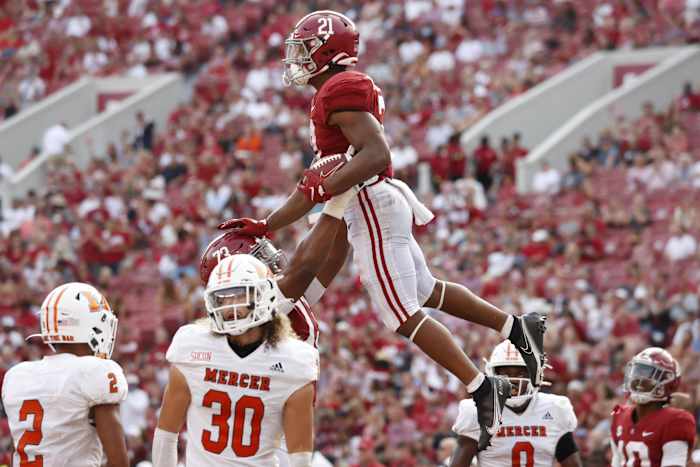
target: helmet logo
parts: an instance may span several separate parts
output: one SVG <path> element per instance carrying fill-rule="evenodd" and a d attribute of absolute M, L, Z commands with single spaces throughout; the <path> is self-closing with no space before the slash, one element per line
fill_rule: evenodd
<path fill-rule="evenodd" d="M 324 35 L 328 36 L 329 35 L 334 35 L 332 19 L 329 17 L 321 17 L 318 21 L 318 28 L 317 33 L 319 36 Z"/>
<path fill-rule="evenodd" d="M 88 305 L 91 312 L 98 312 L 100 309 L 105 308 L 110 311 L 109 305 L 104 297 L 99 297 L 101 298 L 100 302 L 90 291 L 80 291 L 78 294 L 78 298 L 81 294 L 88 301 Z"/>

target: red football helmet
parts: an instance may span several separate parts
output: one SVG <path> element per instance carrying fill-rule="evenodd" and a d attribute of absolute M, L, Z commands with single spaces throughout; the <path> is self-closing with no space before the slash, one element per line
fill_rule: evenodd
<path fill-rule="evenodd" d="M 666 350 L 656 347 L 650 347 L 637 354 L 627 365 L 625 372 L 625 379 L 624 386 L 632 401 L 639 404 L 644 404 L 654 401 L 667 401 L 680 384 L 681 369 L 678 363 Z"/>
<path fill-rule="evenodd" d="M 280 273 L 286 265 L 286 258 L 283 252 L 279 250 L 266 238 L 256 238 L 239 234 L 230 231 L 220 235 L 210 242 L 201 258 L 200 265 L 200 279 L 206 287 L 211 272 L 222 259 L 237 254 L 250 254 L 267 265 L 274 274 Z"/>
<path fill-rule="evenodd" d="M 306 85 L 309 79 L 326 71 L 331 64 L 351 66 L 357 62 L 359 39 L 359 34 L 352 20 L 341 14 L 330 10 L 319 10 L 306 15 L 297 23 L 289 37 L 285 42 L 286 51 L 284 60 L 285 68 L 283 79 L 285 85 L 294 84 L 300 86 Z"/>

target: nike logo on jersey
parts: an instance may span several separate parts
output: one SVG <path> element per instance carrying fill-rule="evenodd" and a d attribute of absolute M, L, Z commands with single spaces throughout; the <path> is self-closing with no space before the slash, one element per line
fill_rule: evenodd
<path fill-rule="evenodd" d="M 270 367 L 270 371 L 274 371 L 278 372 L 283 373 L 285 372 L 283 366 L 281 362 L 277 362 Z"/>
<path fill-rule="evenodd" d="M 647 432 L 643 431 L 642 433 L 642 437 L 646 437 L 650 436 L 654 434 L 653 432 Z"/>
<path fill-rule="evenodd" d="M 553 420 L 553 418 L 550 412 L 546 412 L 544 416 L 543 415 L 543 420 Z"/>

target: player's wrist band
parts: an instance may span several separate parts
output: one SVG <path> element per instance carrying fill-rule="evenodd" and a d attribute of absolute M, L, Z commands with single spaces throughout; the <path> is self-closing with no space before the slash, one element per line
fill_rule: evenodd
<path fill-rule="evenodd" d="M 312 452 L 301 452 L 299 453 L 289 453 L 289 462 L 291 467 L 310 467 L 312 459 Z"/>

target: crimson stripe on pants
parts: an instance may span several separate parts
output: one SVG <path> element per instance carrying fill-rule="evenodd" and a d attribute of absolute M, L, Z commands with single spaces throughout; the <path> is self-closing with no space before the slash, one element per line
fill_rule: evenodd
<path fill-rule="evenodd" d="M 391 290 L 400 310 L 405 316 L 404 322 L 409 318 L 409 314 L 401 302 L 397 292 L 396 291 L 386 263 L 383 247 L 383 242 L 380 227 L 376 213 L 370 198 L 365 189 L 364 191 L 368 205 L 377 229 L 379 250 L 383 268 L 385 273 Z"/>
<path fill-rule="evenodd" d="M 372 248 L 372 254 L 375 271 L 383 293 L 387 302 L 400 324 L 403 324 L 406 320 L 396 308 L 393 303 L 383 280 L 377 259 L 377 254 L 375 250 L 375 240 L 373 231 L 364 201 L 363 203 L 362 193 L 367 190 L 362 190 L 358 197 L 365 221 L 368 227 Z"/>

